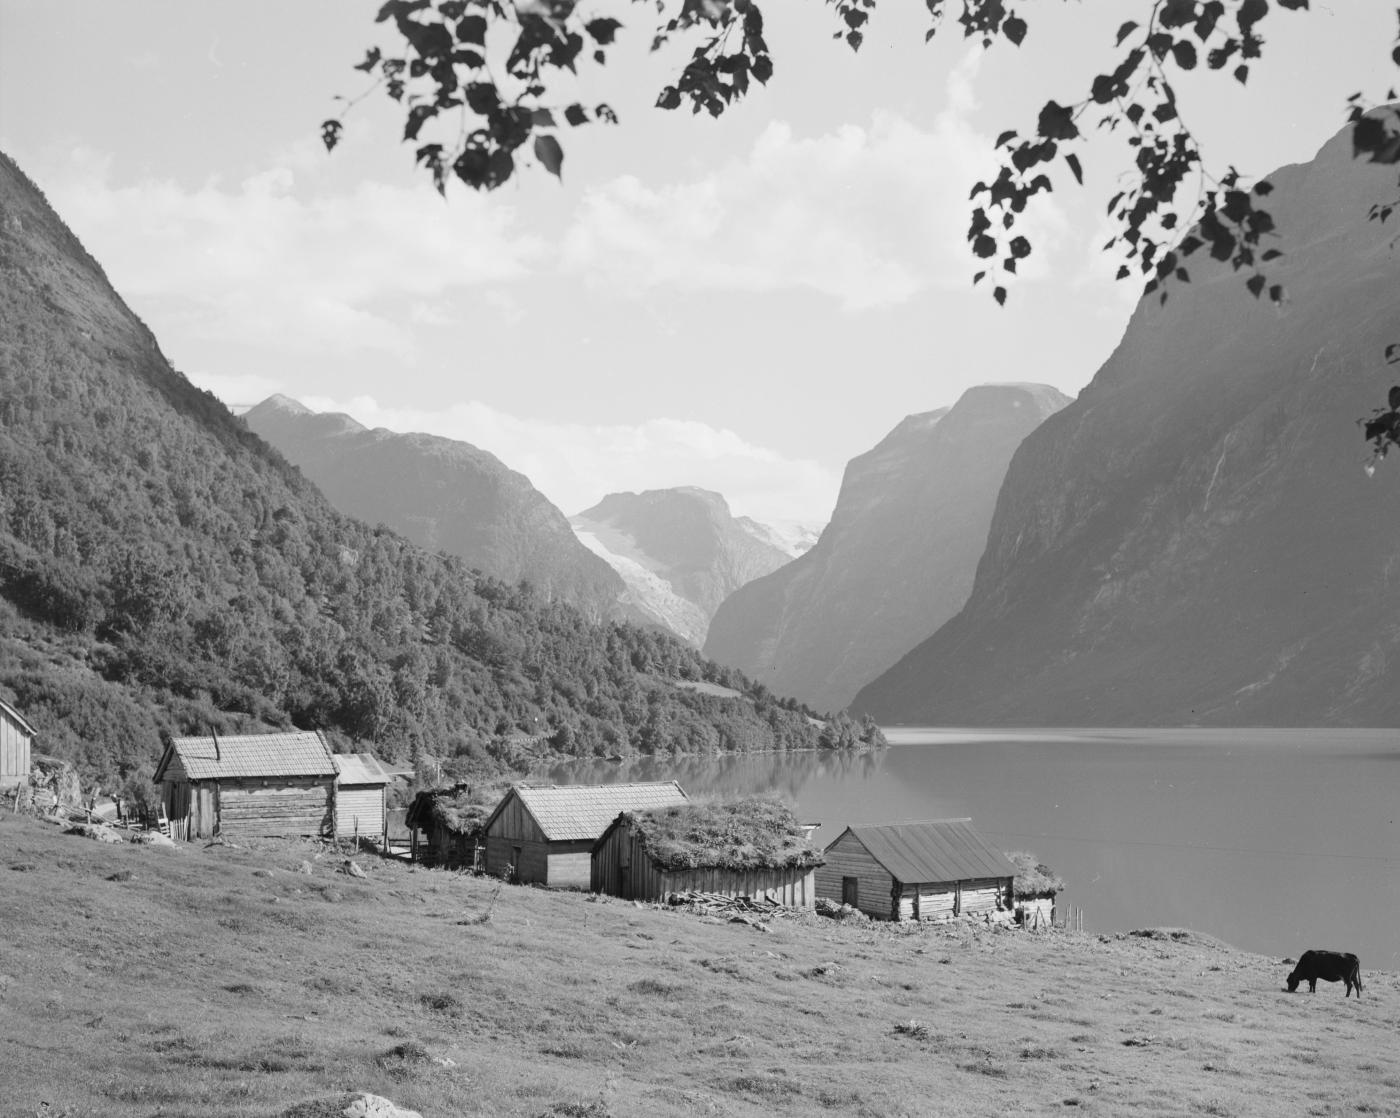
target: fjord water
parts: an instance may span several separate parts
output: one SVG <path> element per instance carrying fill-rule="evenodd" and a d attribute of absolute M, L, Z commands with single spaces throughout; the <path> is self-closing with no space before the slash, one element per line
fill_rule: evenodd
<path fill-rule="evenodd" d="M 1175 729 L 1171 730 L 971 730 L 902 728 L 887 730 L 891 748 L 866 754 L 795 753 L 640 759 L 559 766 L 548 775 L 559 784 L 677 779 L 691 796 L 779 793 L 790 800 L 804 820 L 821 822 L 817 843 L 832 842 L 847 825 L 966 816 L 1001 849 L 1030 849 L 1068 881 L 1060 903 L 1083 908 L 1086 930 L 1105 932 L 1164 926 L 1191 927 L 1248 950 L 1293 956 L 1310 946 L 1357 952 L 1365 968 L 1400 969 L 1400 730 Z"/>

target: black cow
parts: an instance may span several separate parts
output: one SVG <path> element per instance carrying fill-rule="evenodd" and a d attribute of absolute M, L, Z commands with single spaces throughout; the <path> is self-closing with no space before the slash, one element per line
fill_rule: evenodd
<path fill-rule="evenodd" d="M 1354 987 L 1358 999 L 1362 992 L 1358 958 L 1355 954 L 1326 950 L 1311 949 L 1304 952 L 1287 979 L 1287 990 L 1294 993 L 1301 981 L 1308 981 L 1310 992 L 1315 993 L 1318 978 L 1329 982 L 1345 981 L 1346 985 L 1345 996 L 1349 996 Z"/>

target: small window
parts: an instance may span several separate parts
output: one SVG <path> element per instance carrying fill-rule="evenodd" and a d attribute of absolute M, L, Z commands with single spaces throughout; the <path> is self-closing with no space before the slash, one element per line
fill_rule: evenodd
<path fill-rule="evenodd" d="M 842 903 L 854 907 L 858 907 L 859 893 L 859 879 L 855 876 L 842 876 Z"/>

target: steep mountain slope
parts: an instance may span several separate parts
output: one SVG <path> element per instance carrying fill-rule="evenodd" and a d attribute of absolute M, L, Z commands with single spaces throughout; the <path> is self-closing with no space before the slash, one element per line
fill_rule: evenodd
<path fill-rule="evenodd" d="M 1120 345 L 1083 394 L 1022 443 L 1007 474 L 971 598 L 959 616 L 858 695 L 855 706 L 888 721 L 970 724 L 1400 724 L 1400 463 L 1389 462 L 1368 482 L 1356 420 L 1379 404 L 1394 373 L 1382 364 L 1384 346 L 1400 337 L 1400 261 L 1392 227 L 1366 220 L 1369 204 L 1394 195 L 1394 172 L 1351 159 L 1350 136 L 1341 133 L 1309 163 L 1278 170 L 1266 205 L 1277 220 L 1286 256 L 1268 268 L 1287 284 L 1290 299 L 1281 311 L 1248 295 L 1239 276 L 1193 259 L 1191 285 L 1174 285 L 1164 307 L 1153 297 L 1140 302 Z"/>
<path fill-rule="evenodd" d="M 842 710 L 862 687 L 957 612 L 969 593 L 999 487 L 1015 448 L 1028 433 L 1068 401 L 1056 389 L 1037 385 L 989 385 L 970 389 L 953 407 L 907 417 L 873 449 L 849 462 L 832 519 L 815 547 L 784 568 L 743 588 L 722 604 L 710 628 L 705 654 L 750 674 L 778 692 L 798 696 L 822 710 Z"/>
<path fill-rule="evenodd" d="M 273 396 L 242 416 L 249 428 L 273 446 L 306 475 L 339 510 L 370 524 L 385 524 L 421 547 L 454 555 L 484 573 L 512 583 L 527 579 L 542 595 L 568 602 L 595 620 L 615 615 L 625 588 L 621 577 L 577 541 L 564 515 L 533 487 L 527 477 L 506 467 L 496 456 L 463 442 L 421 433 L 401 434 L 382 429 L 369 430 L 345 414 L 318 414 L 285 396 Z"/>
<path fill-rule="evenodd" d="M 747 518 L 734 518 L 722 495 L 692 486 L 607 495 L 600 503 L 570 519 L 574 529 L 584 544 L 608 561 L 628 583 L 632 602 L 667 628 L 698 646 L 704 641 L 711 617 L 724 599 L 746 583 L 787 563 L 791 554 L 774 543 L 766 530 Z"/>
<path fill-rule="evenodd" d="M 40 730 L 37 748 L 68 757 L 105 785 L 146 771 L 159 753 L 161 733 L 296 724 L 361 740 L 393 760 L 425 753 L 453 760 L 458 772 L 500 770 L 548 746 L 572 754 L 805 747 L 852 736 L 848 725 L 820 733 L 807 716 L 664 634 L 625 625 L 592 625 L 575 609 L 486 576 L 338 513 L 299 472 L 175 370 L 39 192 L 8 158 L 0 155 L 0 694 Z M 694 687 L 699 679 L 743 692 L 734 698 Z"/>

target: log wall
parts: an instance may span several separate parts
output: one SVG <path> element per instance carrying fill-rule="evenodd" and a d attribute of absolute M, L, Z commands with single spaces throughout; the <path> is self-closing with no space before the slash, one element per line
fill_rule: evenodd
<path fill-rule="evenodd" d="M 987 916 L 1007 918 L 1011 912 L 1010 879 L 974 879 L 966 881 L 930 883 L 902 884 L 899 902 L 899 918 L 934 922 L 951 919 L 957 915 Z"/>
<path fill-rule="evenodd" d="M 220 835 L 227 837 L 315 836 L 334 834 L 333 787 L 331 777 L 317 778 L 274 778 L 264 781 L 227 779 L 220 781 L 217 793 L 217 810 Z"/>
<path fill-rule="evenodd" d="M 872 918 L 888 920 L 894 916 L 893 897 L 897 888 L 894 878 L 866 849 L 864 845 L 852 834 L 844 833 L 825 850 L 826 863 L 815 870 L 816 896 L 841 904 L 843 896 L 843 877 L 856 877 L 858 885 L 857 907 Z"/>

